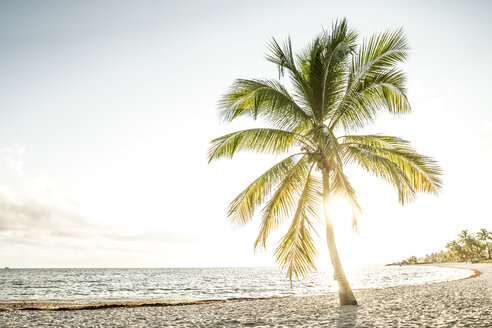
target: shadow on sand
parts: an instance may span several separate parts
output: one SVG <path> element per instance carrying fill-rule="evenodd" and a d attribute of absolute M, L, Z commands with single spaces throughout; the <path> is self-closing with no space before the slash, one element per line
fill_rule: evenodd
<path fill-rule="evenodd" d="M 345 306 L 342 306 L 339 311 L 339 315 L 336 327 L 341 328 L 352 328 L 356 327 L 357 321 L 357 316 L 358 306 L 354 306 L 349 305 Z"/>

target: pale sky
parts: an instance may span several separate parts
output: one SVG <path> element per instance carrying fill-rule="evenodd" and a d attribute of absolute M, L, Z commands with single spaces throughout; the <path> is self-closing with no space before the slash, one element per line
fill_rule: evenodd
<path fill-rule="evenodd" d="M 252 252 L 259 219 L 241 229 L 232 228 L 225 217 L 228 204 L 240 190 L 277 160 L 273 157 L 243 154 L 234 159 L 207 164 L 206 152 L 209 140 L 235 130 L 258 124 L 246 120 L 229 125 L 218 122 L 217 102 L 235 78 L 277 78 L 276 67 L 264 59 L 267 42 L 273 37 L 282 40 L 291 35 L 295 49 L 301 49 L 324 28 L 329 29 L 334 19 L 345 17 L 363 36 L 403 26 L 412 50 L 408 61 L 403 67 L 408 77 L 409 98 L 414 113 L 400 118 L 383 116 L 365 131 L 396 135 L 412 141 L 420 152 L 438 159 L 445 172 L 443 193 L 439 196 L 420 195 L 414 203 L 401 208 L 394 189 L 352 167 L 347 170 L 363 207 L 359 235 L 351 234 L 349 220 L 337 222 L 337 240 L 343 263 L 386 263 L 439 250 L 461 230 L 492 229 L 490 190 L 492 183 L 492 110 L 490 105 L 492 66 L 492 5 L 487 1 L 118 1 L 0 1 L 0 267 L 182 267 L 275 265 L 271 254 L 280 235 L 274 235 L 266 252 Z M 319 242 L 321 269 L 328 264 L 326 244 Z"/>

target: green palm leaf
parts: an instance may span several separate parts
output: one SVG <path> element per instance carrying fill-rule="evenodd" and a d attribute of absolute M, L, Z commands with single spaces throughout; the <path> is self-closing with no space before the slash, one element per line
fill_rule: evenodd
<path fill-rule="evenodd" d="M 273 126 L 278 128 L 292 131 L 301 129 L 311 124 L 311 118 L 310 113 L 298 105 L 279 81 L 265 80 L 252 80 L 238 79 L 234 83 L 229 93 L 224 95 L 220 103 L 220 108 L 219 115 L 224 121 L 229 122 L 238 117 L 246 115 L 255 119 L 260 116 Z"/>
<path fill-rule="evenodd" d="M 315 260 L 318 254 L 312 235 L 315 231 L 312 219 L 319 220 L 320 207 L 322 190 L 322 184 L 319 178 L 309 175 L 306 180 L 302 193 L 298 201 L 296 211 L 292 219 L 289 229 L 279 243 L 275 251 L 275 257 L 280 266 L 287 271 L 291 284 L 293 275 L 297 278 L 304 276 L 309 272 L 316 269 Z"/>
<path fill-rule="evenodd" d="M 408 184 L 407 192 L 405 197 L 399 197 L 402 203 L 412 197 L 415 191 L 427 192 L 437 194 L 442 187 L 442 182 L 440 178 L 442 171 L 436 162 L 429 157 L 417 153 L 408 141 L 397 137 L 377 135 L 360 135 L 358 136 L 345 136 L 344 140 L 347 146 L 347 150 L 360 164 L 365 163 L 373 157 L 377 162 L 383 158 L 392 163 L 398 168 L 396 175 L 404 175 L 405 180 Z M 360 156 L 353 156 L 358 153 Z M 387 167 L 393 167 L 388 164 Z"/>
<path fill-rule="evenodd" d="M 286 178 L 287 174 L 299 163 L 300 155 L 292 155 L 281 161 L 268 170 L 253 182 L 230 203 L 228 211 L 228 216 L 233 223 L 240 226 L 246 224 L 254 215 L 255 209 L 264 203 L 265 199 L 280 182 Z"/>
<path fill-rule="evenodd" d="M 260 231 L 254 245 L 255 249 L 261 248 L 265 248 L 267 239 L 270 233 L 278 228 L 285 218 L 289 217 L 295 206 L 295 204 L 301 195 L 303 185 L 313 164 L 309 168 L 308 156 L 303 156 L 287 173 L 282 181 L 274 193 L 272 197 L 266 204 L 263 210 L 262 219 L 260 226 Z"/>
<path fill-rule="evenodd" d="M 244 151 L 244 150 L 262 153 L 267 153 L 276 155 L 287 152 L 293 147 L 306 144 L 301 136 L 289 131 L 275 129 L 259 128 L 234 132 L 215 139 L 211 141 L 211 145 L 208 152 L 209 164 L 212 160 L 225 157 L 230 159 L 238 151 Z"/>
<path fill-rule="evenodd" d="M 338 106 L 331 115 L 329 127 L 333 129 L 337 124 L 341 124 L 345 130 L 360 128 L 373 121 L 376 113 L 381 109 L 386 108 L 392 113 L 398 114 L 407 112 L 411 109 L 406 98 L 406 91 L 403 87 L 405 80 L 404 74 L 395 67 L 405 60 L 409 49 L 403 31 L 400 29 L 395 31 L 373 36 L 363 41 L 361 48 L 353 58 L 345 94 Z"/>

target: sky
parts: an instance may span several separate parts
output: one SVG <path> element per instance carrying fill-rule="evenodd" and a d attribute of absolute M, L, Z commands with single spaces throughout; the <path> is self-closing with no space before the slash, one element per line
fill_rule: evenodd
<path fill-rule="evenodd" d="M 492 183 L 492 111 L 490 103 L 492 67 L 491 21 L 492 4 L 488 1 L 180 1 L 0 1 L 0 267 L 194 267 L 275 265 L 272 254 L 281 232 L 273 235 L 265 252 L 254 252 L 253 245 L 259 223 L 258 218 L 240 230 L 230 225 L 226 217 L 227 206 L 234 196 L 276 161 L 276 157 L 240 154 L 233 160 L 221 160 L 208 165 L 206 154 L 210 139 L 260 123 L 246 120 L 223 125 L 217 117 L 217 102 L 236 78 L 278 78 L 276 66 L 264 60 L 270 38 L 284 39 L 290 35 L 295 49 L 300 49 L 336 19 L 345 17 L 363 38 L 388 29 L 403 27 L 412 51 L 403 68 L 408 76 L 408 94 L 413 113 L 400 117 L 380 116 L 375 124 L 360 132 L 392 134 L 412 141 L 418 151 L 438 160 L 444 171 L 444 189 L 439 196 L 419 195 L 413 203 L 401 207 L 395 189 L 353 167 L 346 170 L 357 192 L 363 211 L 359 221 L 359 235 L 351 232 L 349 220 L 340 219 L 335 224 L 338 247 L 344 264 L 387 263 L 440 250 L 462 230 L 492 229 L 490 190 Z M 321 270 L 329 265 L 326 247 L 321 237 L 319 243 Z"/>

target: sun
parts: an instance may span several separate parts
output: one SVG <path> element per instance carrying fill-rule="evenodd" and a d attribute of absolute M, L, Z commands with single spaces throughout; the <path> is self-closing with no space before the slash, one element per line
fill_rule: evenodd
<path fill-rule="evenodd" d="M 350 204 L 345 198 L 339 197 L 332 197 L 327 204 L 327 211 L 329 216 L 332 221 L 345 222 L 350 222 L 352 214 L 352 209 Z"/>
<path fill-rule="evenodd" d="M 351 226 L 351 222 L 353 214 L 353 210 L 349 201 L 343 197 L 332 197 L 326 205 L 327 213 L 334 226 L 336 243 L 345 272 L 349 276 L 353 275 L 362 264 L 364 259 L 359 256 L 360 254 L 361 240 L 358 238 L 359 236 Z M 322 265 L 322 269 L 328 272 L 333 271 L 328 260 L 324 262 L 327 265 Z M 324 251 L 323 257 L 328 258 L 329 254 Z"/>

